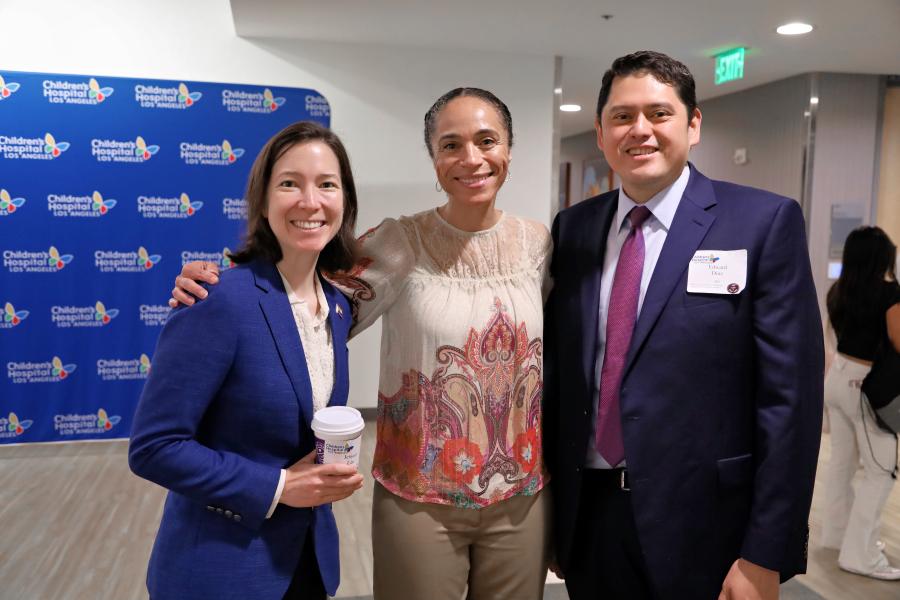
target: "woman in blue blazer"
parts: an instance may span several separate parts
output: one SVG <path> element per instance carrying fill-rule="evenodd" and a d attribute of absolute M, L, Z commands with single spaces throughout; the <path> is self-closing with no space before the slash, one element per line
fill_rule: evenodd
<path fill-rule="evenodd" d="M 301 122 L 287 127 L 268 142 L 253 165 L 247 188 L 248 232 L 243 249 L 231 258 L 240 265 L 222 274 L 221 284 L 210 290 L 206 301 L 189 310 L 174 310 L 161 333 L 149 377 L 136 412 L 129 453 L 131 471 L 170 490 L 148 568 L 147 584 L 151 599 L 320 599 L 335 594 L 339 582 L 338 537 L 330 503 L 347 497 L 362 486 L 362 476 L 350 465 L 314 465 L 314 438 L 310 425 L 316 407 L 345 404 L 348 392 L 347 335 L 351 322 L 348 301 L 317 272 L 352 266 L 357 201 L 347 153 L 336 135 L 315 123 Z"/>

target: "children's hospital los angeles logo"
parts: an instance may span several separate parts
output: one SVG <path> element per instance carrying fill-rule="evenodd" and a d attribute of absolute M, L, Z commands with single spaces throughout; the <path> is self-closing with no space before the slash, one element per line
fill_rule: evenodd
<path fill-rule="evenodd" d="M 180 158 L 188 165 L 219 166 L 227 166 L 236 162 L 245 152 L 243 148 L 234 148 L 228 140 L 223 140 L 222 145 L 200 143 L 196 142 L 181 142 L 179 146 Z"/>
<path fill-rule="evenodd" d="M 0 417 L 0 439 L 10 439 L 20 436 L 33 425 L 33 421 L 29 419 L 20 419 L 14 412 L 10 412 L 7 419 Z"/>
<path fill-rule="evenodd" d="M 184 250 L 181 254 L 182 266 L 194 261 L 212 262 L 217 264 L 221 270 L 228 269 L 233 267 L 234 263 L 230 256 L 231 252 L 227 246 L 220 252 L 211 252 Z"/>
<path fill-rule="evenodd" d="M 55 217 L 98 218 L 107 214 L 118 202 L 114 199 L 107 199 L 98 191 L 94 191 L 92 195 L 48 194 L 47 199 L 47 209 Z"/>
<path fill-rule="evenodd" d="M 30 312 L 27 310 L 17 310 L 15 306 L 10 302 L 6 302 L 4 308 L 3 315 L 0 319 L 0 329 L 10 329 L 19 325 L 29 316 Z"/>
<path fill-rule="evenodd" d="M 107 358 L 97 360 L 97 375 L 104 381 L 117 381 L 142 380 L 147 378 L 151 369 L 151 363 L 149 357 L 145 354 L 141 354 L 139 358 L 133 359 L 127 359 Z"/>
<path fill-rule="evenodd" d="M 114 308 L 108 308 L 99 300 L 92 306 L 53 305 L 50 310 L 52 323 L 61 328 L 94 328 L 106 326 L 117 317 L 120 311 Z"/>
<path fill-rule="evenodd" d="M 3 250 L 3 266 L 11 273 L 50 273 L 60 271 L 75 258 L 70 254 L 61 254 L 55 246 L 51 246 L 47 251 Z"/>
<path fill-rule="evenodd" d="M 228 220 L 246 220 L 248 217 L 248 205 L 245 199 L 241 198 L 235 198 L 225 197 L 222 201 L 222 213 Z"/>
<path fill-rule="evenodd" d="M 54 428 L 57 433 L 62 436 L 89 435 L 103 434 L 112 431 L 121 421 L 121 416 L 115 415 L 109 415 L 105 409 L 99 408 L 96 413 L 80 414 L 60 414 L 54 415 Z"/>
<path fill-rule="evenodd" d="M 176 87 L 169 87 L 150 84 L 139 84 L 134 87 L 135 99 L 141 108 L 149 108 L 182 110 L 192 107 L 202 98 L 202 92 L 190 91 L 185 83 L 181 83 Z"/>
<path fill-rule="evenodd" d="M 0 134 L 0 157 L 7 159 L 32 160 L 52 160 L 59 157 L 70 148 L 70 142 L 57 141 L 53 135 L 48 132 L 42 138 L 38 137 L 9 136 Z"/>
<path fill-rule="evenodd" d="M 136 251 L 97 250 L 94 254 L 95 265 L 101 273 L 139 273 L 148 271 L 162 259 L 161 255 L 151 254 L 142 246 Z"/>
<path fill-rule="evenodd" d="M 172 309 L 167 304 L 155 305 L 149 305 L 143 304 L 139 306 L 139 317 L 142 324 L 148 327 L 160 327 L 164 325 Z"/>
<path fill-rule="evenodd" d="M 186 219 L 196 214 L 202 207 L 204 203 L 200 201 L 193 201 L 185 192 L 176 197 L 158 196 L 139 196 L 137 200 L 138 210 L 141 216 L 147 219 Z"/>
<path fill-rule="evenodd" d="M 98 162 L 133 163 L 143 163 L 149 161 L 160 149 L 158 145 L 148 145 L 142 136 L 137 136 L 135 140 L 124 140 L 102 139 L 96 138 L 91 140 L 91 152 Z"/>
<path fill-rule="evenodd" d="M 229 112 L 268 114 L 274 112 L 279 108 L 285 104 L 286 100 L 282 97 L 275 97 L 270 89 L 266 88 L 261 92 L 249 92 L 244 90 L 226 89 L 222 91 L 222 106 Z"/>
<path fill-rule="evenodd" d="M 81 81 L 54 80 L 48 79 L 42 82 L 43 94 L 49 103 L 75 105 L 97 105 L 102 103 L 113 94 L 114 88 L 107 86 L 103 86 L 94 78 L 90 78 L 87 82 Z"/>
<path fill-rule="evenodd" d="M 24 205 L 26 201 L 25 198 L 19 197 L 12 197 L 10 193 L 6 189 L 0 188 L 0 218 L 10 215 L 15 212 Z"/>
<path fill-rule="evenodd" d="M 4 100 L 8 98 L 13 94 L 18 91 L 20 87 L 19 83 L 10 81 L 6 81 L 1 75 L 0 78 L 0 101 Z"/>
<path fill-rule="evenodd" d="M 13 384 L 58 383 L 64 381 L 77 369 L 77 365 L 70 363 L 66 364 L 58 357 L 54 356 L 50 361 L 44 362 L 18 361 L 11 361 L 7 363 L 7 377 Z"/>

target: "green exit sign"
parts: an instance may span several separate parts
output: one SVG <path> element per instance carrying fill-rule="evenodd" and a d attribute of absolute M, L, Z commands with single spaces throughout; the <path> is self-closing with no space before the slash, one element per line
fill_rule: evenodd
<path fill-rule="evenodd" d="M 743 78 L 744 74 L 745 49 L 741 47 L 723 53 L 716 56 L 715 77 L 715 83 L 716 85 Z"/>

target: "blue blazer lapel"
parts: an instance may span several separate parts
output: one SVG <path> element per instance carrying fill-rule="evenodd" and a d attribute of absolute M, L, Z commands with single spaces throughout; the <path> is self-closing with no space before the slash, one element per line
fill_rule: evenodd
<path fill-rule="evenodd" d="M 618 191 L 612 191 L 596 199 L 596 204 L 591 215 L 578 225 L 581 238 L 577 246 L 583 253 L 585 273 L 581 290 L 581 307 L 583 318 L 583 329 L 575 332 L 582 335 L 581 346 L 582 368 L 588 385 L 593 384 L 596 360 L 597 339 L 599 323 L 599 304 L 602 273 L 608 234 L 617 209 Z"/>
<path fill-rule="evenodd" d="M 691 165 L 691 173 L 689 182 L 675 215 L 650 281 L 632 337 L 626 362 L 624 375 L 627 375 L 637 355 L 668 301 L 694 253 L 698 248 L 715 220 L 715 216 L 706 210 L 716 204 L 715 194 L 711 182 Z"/>
<path fill-rule="evenodd" d="M 258 261 L 252 264 L 256 285 L 261 291 L 259 303 L 277 347 L 281 360 L 290 380 L 307 428 L 310 426 L 313 412 L 311 384 L 306 366 L 306 360 L 295 321 L 281 279 L 273 263 Z"/>
<path fill-rule="evenodd" d="M 341 293 L 322 277 L 319 278 L 324 294 L 329 305 L 329 318 L 332 335 L 334 358 L 334 384 L 332 394 L 328 405 L 345 405 L 349 387 L 348 366 L 348 356 L 345 350 L 351 319 L 348 309 L 349 305 Z"/>

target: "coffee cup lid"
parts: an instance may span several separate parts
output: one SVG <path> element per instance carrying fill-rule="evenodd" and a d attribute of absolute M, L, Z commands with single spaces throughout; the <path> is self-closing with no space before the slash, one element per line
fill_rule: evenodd
<path fill-rule="evenodd" d="M 335 435 L 350 435 L 358 433 L 364 428 L 364 421 L 361 414 L 357 409 L 347 406 L 334 406 L 327 407 L 315 412 L 311 426 L 316 434 Z"/>

